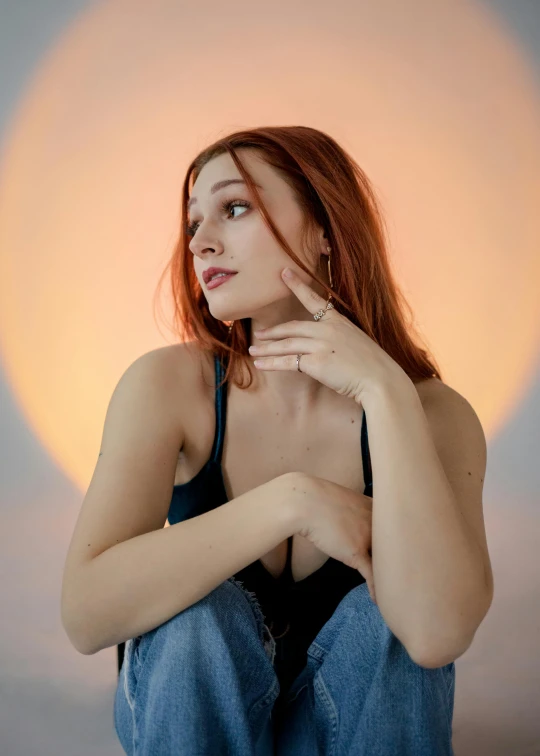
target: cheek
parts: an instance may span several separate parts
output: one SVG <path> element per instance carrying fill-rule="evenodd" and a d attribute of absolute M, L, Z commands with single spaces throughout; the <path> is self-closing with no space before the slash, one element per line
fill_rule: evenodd
<path fill-rule="evenodd" d="M 253 223 L 246 223 L 236 246 L 238 252 L 230 262 L 237 262 L 240 270 L 244 269 L 250 271 L 250 280 L 255 286 L 263 285 L 265 289 L 270 290 L 278 297 L 291 292 L 280 275 L 284 268 L 295 264 L 279 244 L 265 224 L 259 216 Z M 296 255 L 310 268 L 310 263 L 305 252 L 301 246 L 300 231 L 297 223 L 289 218 L 287 222 L 281 222 L 272 215 L 276 225 Z M 305 280 L 308 275 L 301 272 Z"/>

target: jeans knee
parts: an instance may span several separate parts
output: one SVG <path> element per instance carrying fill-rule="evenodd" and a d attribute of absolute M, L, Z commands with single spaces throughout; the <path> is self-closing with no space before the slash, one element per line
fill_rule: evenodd
<path fill-rule="evenodd" d="M 245 648 L 252 636 L 260 641 L 268 659 L 273 663 L 277 644 L 264 622 L 264 616 L 255 594 L 246 589 L 234 577 L 224 581 L 204 597 L 172 617 L 157 627 L 128 642 L 126 649 L 132 653 L 134 669 L 139 673 L 148 661 L 155 663 L 158 658 L 166 657 L 170 662 L 174 659 L 183 664 L 184 656 L 196 653 L 201 657 L 207 654 L 228 653 L 227 649 L 238 644 Z"/>
<path fill-rule="evenodd" d="M 152 639 L 156 636 L 176 638 L 180 635 L 192 634 L 198 636 L 205 636 L 213 633 L 218 628 L 226 637 L 230 634 L 236 634 L 239 621 L 246 621 L 254 623 L 258 632 L 262 635 L 262 628 L 264 624 L 264 618 L 256 597 L 248 592 L 238 582 L 232 578 L 222 582 L 204 597 L 181 611 L 154 629 L 144 634 L 143 638 Z"/>
<path fill-rule="evenodd" d="M 367 582 L 364 582 L 349 591 L 341 602 L 345 606 L 350 606 L 364 615 L 367 612 L 379 617 L 384 622 L 378 606 L 373 600 L 370 595 Z"/>
<path fill-rule="evenodd" d="M 378 606 L 372 599 L 366 582 L 355 587 L 348 592 L 337 607 L 334 613 L 337 623 L 341 618 L 341 622 L 347 635 L 357 636 L 357 640 L 364 645 L 368 644 L 374 645 L 387 644 L 391 639 L 393 634 L 383 618 Z"/>

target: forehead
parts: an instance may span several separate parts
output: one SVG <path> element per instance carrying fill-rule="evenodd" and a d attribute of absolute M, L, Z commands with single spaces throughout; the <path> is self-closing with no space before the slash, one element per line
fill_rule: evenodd
<path fill-rule="evenodd" d="M 228 152 L 211 159 L 201 170 L 191 190 L 188 207 L 195 197 L 198 200 L 211 196 L 214 185 L 219 182 L 231 180 L 244 180 Z M 273 168 L 251 150 L 237 150 L 238 156 L 260 189 L 270 193 L 273 189 L 282 188 L 285 183 Z M 245 184 L 233 184 L 233 186 L 241 187 Z"/>

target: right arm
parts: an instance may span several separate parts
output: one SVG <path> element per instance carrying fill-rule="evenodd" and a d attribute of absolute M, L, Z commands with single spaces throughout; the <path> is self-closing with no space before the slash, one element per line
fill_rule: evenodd
<path fill-rule="evenodd" d="M 100 457 L 80 512 L 64 567 L 61 610 L 62 623 L 73 646 L 83 654 L 92 654 L 154 629 L 207 595 L 222 582 L 278 545 L 300 528 L 300 507 L 294 505 L 292 495 L 297 473 L 288 473 L 269 481 L 212 510 L 169 527 L 164 527 L 173 490 L 175 469 L 182 438 L 181 423 L 170 410 L 178 401 L 178 374 L 171 367 L 169 352 L 160 348 L 144 355 L 133 363 L 123 375 L 111 398 L 105 422 Z"/>

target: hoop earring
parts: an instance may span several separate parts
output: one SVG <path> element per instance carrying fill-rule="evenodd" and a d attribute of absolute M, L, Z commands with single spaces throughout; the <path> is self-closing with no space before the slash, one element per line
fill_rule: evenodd
<path fill-rule="evenodd" d="M 330 255 L 329 253 L 327 263 L 328 267 L 328 274 L 330 287 L 332 290 L 333 284 L 331 270 L 331 264 Z M 326 249 L 330 253 L 332 248 L 328 246 Z M 328 301 L 329 303 L 332 298 L 332 295 L 330 295 Z"/>
<path fill-rule="evenodd" d="M 331 269 L 331 264 L 330 255 L 329 253 L 327 262 L 329 282 L 332 289 L 333 283 Z M 228 328 L 228 335 L 230 335 L 235 321 L 233 321 Z M 332 248 L 328 246 L 326 249 L 330 253 Z M 333 298 L 330 294 L 327 304 Z"/>

